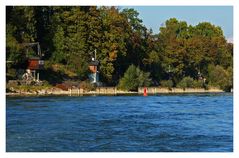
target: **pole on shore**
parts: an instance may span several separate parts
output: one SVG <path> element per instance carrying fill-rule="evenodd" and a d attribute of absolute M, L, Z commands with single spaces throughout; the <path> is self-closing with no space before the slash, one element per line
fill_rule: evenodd
<path fill-rule="evenodd" d="M 70 89 L 70 97 L 72 95 L 72 91 L 70 87 L 69 91 Z"/>

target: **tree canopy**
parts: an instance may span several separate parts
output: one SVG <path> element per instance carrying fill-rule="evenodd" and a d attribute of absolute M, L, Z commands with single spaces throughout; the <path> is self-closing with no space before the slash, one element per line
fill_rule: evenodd
<path fill-rule="evenodd" d="M 44 53 L 44 60 L 54 65 L 59 65 L 75 74 L 76 79 L 81 80 L 86 80 L 88 73 L 88 63 L 94 55 L 96 49 L 97 58 L 100 62 L 99 73 L 100 71 L 100 80 L 107 85 L 118 85 L 125 72 L 132 69 L 132 64 L 139 70 L 146 73 L 148 78 L 151 78 L 151 85 L 160 85 L 160 82 L 169 80 L 175 86 L 186 77 L 197 80 L 202 76 L 207 79 L 208 84 L 214 85 L 223 83 L 223 87 L 232 87 L 233 45 L 226 40 L 221 28 L 208 22 L 201 22 L 195 26 L 188 25 L 186 21 L 180 21 L 175 18 L 168 19 L 163 26 L 159 27 L 160 32 L 157 34 L 153 34 L 152 30 L 147 28 L 139 17 L 139 13 L 132 8 L 120 10 L 119 8 L 115 7 L 77 6 L 6 6 L 6 60 L 10 61 L 7 66 L 7 70 L 20 68 L 26 60 L 26 50 L 24 44 L 31 42 L 39 42 Z M 217 73 L 223 72 L 223 80 L 228 77 L 231 81 L 224 85 L 224 81 L 218 81 L 214 78 Z M 49 66 L 50 70 L 55 68 Z"/>

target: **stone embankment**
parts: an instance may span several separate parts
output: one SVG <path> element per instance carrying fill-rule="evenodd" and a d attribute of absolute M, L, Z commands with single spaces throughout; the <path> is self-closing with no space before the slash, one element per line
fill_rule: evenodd
<path fill-rule="evenodd" d="M 209 93 L 209 92 L 213 93 L 224 92 L 223 90 L 216 88 L 209 88 L 208 90 L 201 88 L 184 88 L 186 89 L 180 88 L 174 88 L 168 89 L 170 88 L 156 87 L 147 87 L 146 90 L 147 88 L 147 93 L 149 94 L 166 93 Z M 144 93 L 144 87 L 142 87 L 138 89 L 138 93 Z"/>
<path fill-rule="evenodd" d="M 13 93 L 5 93 L 9 96 L 15 96 L 15 95 L 19 96 L 38 95 L 119 95 L 136 94 L 140 94 L 140 95 L 144 93 L 144 87 L 142 87 L 138 88 L 138 92 L 125 91 L 119 90 L 115 87 L 98 87 L 93 91 L 87 91 L 83 89 L 79 88 L 71 88 L 67 90 L 63 90 L 59 88 L 54 88 L 45 89 L 34 91 L 24 91 L 18 90 Z M 217 88 L 211 88 L 207 90 L 200 88 L 188 88 L 182 89 L 184 88 L 174 88 L 168 89 L 170 88 L 156 87 L 147 87 L 147 93 L 150 94 L 162 94 L 181 93 L 217 93 L 224 92 L 224 91 Z"/>

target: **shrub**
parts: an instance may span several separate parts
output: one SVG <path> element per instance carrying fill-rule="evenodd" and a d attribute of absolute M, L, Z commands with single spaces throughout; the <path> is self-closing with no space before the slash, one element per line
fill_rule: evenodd
<path fill-rule="evenodd" d="M 15 87 L 21 84 L 16 80 L 9 80 L 6 86 L 7 87 Z"/>
<path fill-rule="evenodd" d="M 95 85 L 91 84 L 90 81 L 86 80 L 81 82 L 80 83 L 80 88 L 81 88 L 87 91 L 95 90 L 96 89 Z"/>
<path fill-rule="evenodd" d="M 220 87 L 222 89 L 227 91 L 228 90 L 232 87 L 232 69 L 230 68 L 228 68 L 228 71 L 226 70 L 221 66 L 217 65 L 218 66 L 210 65 L 209 64 L 208 71 L 208 75 L 209 85 L 211 86 Z"/>
<path fill-rule="evenodd" d="M 7 80 L 12 79 L 16 79 L 17 74 L 15 69 L 11 68 L 9 68 L 8 70 L 7 68 L 7 73 L 6 74 Z"/>
<path fill-rule="evenodd" d="M 193 83 L 193 88 L 205 88 L 203 81 L 204 80 L 194 80 Z"/>
<path fill-rule="evenodd" d="M 160 83 L 161 86 L 163 87 L 172 88 L 173 86 L 173 81 L 171 80 L 162 80 Z"/>
<path fill-rule="evenodd" d="M 59 84 L 56 84 L 56 87 L 61 89 L 65 91 L 67 91 L 70 87 L 67 85 L 63 83 Z"/>
<path fill-rule="evenodd" d="M 146 73 L 142 71 L 137 67 L 133 65 L 130 65 L 126 72 L 124 74 L 123 78 L 121 78 L 118 86 L 120 90 L 121 89 L 126 90 L 135 91 L 139 88 L 137 87 L 148 86 L 149 86 L 151 82 L 151 79 L 149 77 L 150 73 Z"/>
<path fill-rule="evenodd" d="M 193 78 L 189 77 L 184 77 L 177 85 L 177 87 L 182 88 L 192 88 L 194 84 L 194 82 Z"/>

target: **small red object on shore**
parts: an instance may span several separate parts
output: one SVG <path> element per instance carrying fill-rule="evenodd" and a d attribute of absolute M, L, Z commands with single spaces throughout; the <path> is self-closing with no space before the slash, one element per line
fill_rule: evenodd
<path fill-rule="evenodd" d="M 144 96 L 147 96 L 147 89 L 148 88 L 144 87 Z"/>

